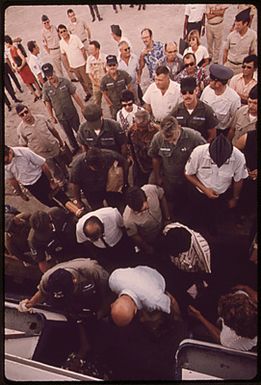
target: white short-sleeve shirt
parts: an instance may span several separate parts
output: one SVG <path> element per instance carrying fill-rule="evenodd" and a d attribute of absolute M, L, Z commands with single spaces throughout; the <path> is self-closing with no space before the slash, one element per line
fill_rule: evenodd
<path fill-rule="evenodd" d="M 38 75 L 41 74 L 44 78 L 44 73 L 43 73 L 41 68 L 44 63 L 42 62 L 41 57 L 30 54 L 29 61 L 28 59 L 28 64 L 31 70 L 37 79 Z"/>
<path fill-rule="evenodd" d="M 5 165 L 5 180 L 14 178 L 23 185 L 32 185 L 37 182 L 37 180 L 41 177 L 42 173 L 42 166 L 46 160 L 32 151 L 28 148 L 20 147 L 11 147 L 14 152 L 14 156 L 10 164 Z"/>
<path fill-rule="evenodd" d="M 216 128 L 221 129 L 225 129 L 229 127 L 231 123 L 237 109 L 241 107 L 241 100 L 237 92 L 227 85 L 224 93 L 220 95 L 216 95 L 215 91 L 208 85 L 203 91 L 200 100 L 211 106 L 219 122 Z"/>
<path fill-rule="evenodd" d="M 78 36 L 71 34 L 68 43 L 63 39 L 61 39 L 59 43 L 60 45 L 61 52 L 62 54 L 66 54 L 71 68 L 77 68 L 82 66 L 86 64 L 83 54 L 81 50 L 83 47 L 84 49 L 84 44 L 83 44 Z"/>
<path fill-rule="evenodd" d="M 197 22 L 201 21 L 204 13 L 206 13 L 206 5 L 204 4 L 190 4 L 185 6 L 185 15 L 188 16 L 189 16 L 188 21 L 188 22 L 192 23 L 193 22 Z"/>
<path fill-rule="evenodd" d="M 208 51 L 206 47 L 202 45 L 199 45 L 196 51 L 194 52 L 191 47 L 186 48 L 183 54 L 183 58 L 187 53 L 194 53 L 194 54 L 196 58 L 196 64 L 200 63 L 202 59 L 209 59 L 209 55 Z"/>
<path fill-rule="evenodd" d="M 245 155 L 234 146 L 230 158 L 219 168 L 212 160 L 209 153 L 209 144 L 204 144 L 194 148 L 185 166 L 185 174 L 190 175 L 195 175 L 207 188 L 211 188 L 219 194 L 225 193 L 232 183 L 232 179 L 237 182 L 248 177 L 248 172 L 246 166 Z"/>
<path fill-rule="evenodd" d="M 165 280 L 161 274 L 155 269 L 145 266 L 139 266 L 132 268 L 120 268 L 113 271 L 109 278 L 109 286 L 111 290 L 119 296 L 125 294 L 131 297 L 139 310 L 143 308 L 149 311 L 160 310 L 166 313 L 170 314 L 170 303 L 171 305 L 170 297 L 165 292 L 166 285 Z"/>
<path fill-rule="evenodd" d="M 119 211 L 115 208 L 110 207 L 106 207 L 88 213 L 81 217 L 78 222 L 76 226 L 76 234 L 77 242 L 81 243 L 85 242 L 89 240 L 85 234 L 83 230 L 84 225 L 87 219 L 92 216 L 96 216 L 103 223 L 104 227 L 104 233 L 103 238 L 106 243 L 111 247 L 115 246 L 119 242 L 122 237 L 123 233 L 122 229 L 123 227 L 123 220 L 121 215 Z M 92 243 L 99 248 L 105 248 L 106 246 L 102 240 L 98 239 L 98 240 Z"/>
<path fill-rule="evenodd" d="M 146 91 L 143 97 L 144 102 L 151 106 L 152 112 L 156 121 L 162 121 L 176 106 L 178 104 L 182 102 L 182 99 L 180 91 L 180 85 L 176 82 L 171 80 L 168 89 L 163 96 L 162 93 L 156 85 L 155 82 L 151 84 Z"/>

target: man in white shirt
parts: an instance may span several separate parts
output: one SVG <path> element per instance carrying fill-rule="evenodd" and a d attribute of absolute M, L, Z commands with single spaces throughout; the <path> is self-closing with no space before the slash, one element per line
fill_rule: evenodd
<path fill-rule="evenodd" d="M 111 30 L 111 34 L 114 41 L 115 40 L 118 46 L 120 42 L 123 41 L 127 42 L 127 43 L 132 49 L 132 46 L 129 40 L 126 36 L 122 36 L 122 31 L 119 25 L 114 25 L 114 24 L 110 26 Z"/>
<path fill-rule="evenodd" d="M 44 84 L 44 75 L 41 68 L 43 64 L 43 63 L 40 57 L 39 58 L 40 49 L 36 42 L 37 41 L 28 41 L 27 45 L 28 49 L 31 53 L 28 61 L 28 64 L 36 79 L 39 81 L 40 85 Z"/>
<path fill-rule="evenodd" d="M 216 64 L 212 64 L 209 68 L 210 76 L 210 83 L 203 91 L 200 100 L 209 105 L 213 110 L 219 122 L 220 123 L 216 126 L 217 130 L 217 134 L 221 132 L 225 135 L 228 133 L 232 120 L 237 109 L 241 107 L 241 101 L 239 95 L 232 88 L 227 85 L 228 81 L 233 75 L 233 71 L 223 65 Z"/>
<path fill-rule="evenodd" d="M 214 235 L 217 231 L 217 225 L 220 214 L 224 211 L 225 203 L 231 209 L 236 207 L 240 194 L 242 188 L 243 180 L 249 176 L 247 171 L 245 157 L 242 152 L 232 145 L 224 135 L 220 134 L 209 144 L 200 145 L 193 150 L 185 166 L 185 176 L 190 183 L 189 200 L 193 214 L 192 220 L 194 225 L 202 224 Z M 232 184 L 233 181 L 232 192 L 232 197 L 228 196 L 229 189 Z"/>
<path fill-rule="evenodd" d="M 83 44 L 80 39 L 77 35 L 70 35 L 65 25 L 60 24 L 58 27 L 58 32 L 61 37 L 60 43 L 61 54 L 63 55 L 67 68 L 70 68 L 70 71 L 75 73 L 83 88 L 86 93 L 85 101 L 88 101 L 92 95 L 92 86 L 86 74 L 85 67 L 87 58 L 86 51 Z"/>
<path fill-rule="evenodd" d="M 102 93 L 100 87 L 101 80 L 106 73 L 106 55 L 100 51 L 100 44 L 97 40 L 92 40 L 89 44 L 89 55 L 87 59 L 86 68 L 86 72 L 90 79 L 92 83 L 93 95 L 94 100 L 96 104 L 101 105 L 102 97 Z"/>
<path fill-rule="evenodd" d="M 179 306 L 173 296 L 165 292 L 166 286 L 164 277 L 156 270 L 147 266 L 138 266 L 133 268 L 117 269 L 109 276 L 109 286 L 112 291 L 117 294 L 118 298 L 111 304 L 111 314 L 113 321 L 117 326 L 122 327 L 126 326 L 131 323 L 137 313 L 140 317 L 140 322 L 150 322 L 154 330 L 159 325 L 164 313 L 178 317 L 180 316 Z"/>
<path fill-rule="evenodd" d="M 103 265 L 110 270 L 110 263 L 114 261 L 116 266 L 122 265 L 123 266 L 125 262 L 124 260 L 133 252 L 133 247 L 130 243 L 129 239 L 123 231 L 124 226 L 123 223 L 123 219 L 119 211 L 115 208 L 109 207 L 105 207 L 88 213 L 80 218 L 76 226 L 76 237 L 78 243 L 83 243 L 93 255 L 93 257 L 101 259 Z"/>
<path fill-rule="evenodd" d="M 135 97 L 136 104 L 138 101 L 138 84 L 140 84 L 140 79 L 139 60 L 137 56 L 133 53 L 131 52 L 131 48 L 127 42 L 123 40 L 118 45 L 120 53 L 118 57 L 118 69 L 126 71 L 131 77 L 132 79 L 131 83 Z"/>
<path fill-rule="evenodd" d="M 190 31 L 194 29 L 198 30 L 200 36 L 203 36 L 205 32 L 205 21 L 206 5 L 204 4 L 190 4 L 185 6 L 185 15 L 183 31 L 183 35 L 184 39 L 185 39 Z"/>
<path fill-rule="evenodd" d="M 158 66 L 155 72 L 155 82 L 150 85 L 144 94 L 143 99 L 145 103 L 144 107 L 154 118 L 155 122 L 161 122 L 172 110 L 177 105 L 182 102 L 182 98 L 180 92 L 180 86 L 177 82 L 170 80 L 169 75 L 169 71 L 167 67 L 163 66 Z"/>

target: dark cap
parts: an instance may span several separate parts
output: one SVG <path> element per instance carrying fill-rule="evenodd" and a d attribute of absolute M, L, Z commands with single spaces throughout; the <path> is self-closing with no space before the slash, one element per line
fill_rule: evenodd
<path fill-rule="evenodd" d="M 61 268 L 59 268 L 53 272 L 49 277 L 46 286 L 46 291 L 47 291 L 49 295 L 51 300 L 58 301 L 63 300 L 67 298 L 73 294 L 74 289 L 73 276 L 70 272 L 65 269 Z"/>
<path fill-rule="evenodd" d="M 114 64 L 118 64 L 117 59 L 115 55 L 110 55 L 106 56 L 106 63 L 107 65 Z"/>
<path fill-rule="evenodd" d="M 86 119 L 88 128 L 93 129 L 99 129 L 101 128 L 101 124 L 102 110 L 100 106 L 94 103 L 87 103 L 83 111 L 83 115 L 85 118 Z"/>
<path fill-rule="evenodd" d="M 233 71 L 229 68 L 223 65 L 219 64 L 211 64 L 209 68 L 210 75 L 214 78 L 220 80 L 229 80 L 234 75 Z"/>
<path fill-rule="evenodd" d="M 121 36 L 122 32 L 119 26 L 120 25 L 113 25 L 115 24 L 111 25 L 111 32 L 118 36 Z"/>
<path fill-rule="evenodd" d="M 181 79 L 180 84 L 181 90 L 192 91 L 194 91 L 197 85 L 196 80 L 194 77 L 186 77 Z"/>
<path fill-rule="evenodd" d="M 251 7 L 248 8 L 243 10 L 236 15 L 235 20 L 237 21 L 241 21 L 246 22 L 250 20 L 250 15 Z"/>
<path fill-rule="evenodd" d="M 42 70 L 44 74 L 46 77 L 51 76 L 52 76 L 54 71 L 53 67 L 51 63 L 46 63 L 42 66 Z"/>
<path fill-rule="evenodd" d="M 46 15 L 42 15 L 41 19 L 42 21 L 43 22 L 49 20 L 48 16 Z"/>
<path fill-rule="evenodd" d="M 18 114 L 26 108 L 28 108 L 25 104 L 19 103 L 17 103 L 15 109 L 16 107 L 16 113 Z"/>

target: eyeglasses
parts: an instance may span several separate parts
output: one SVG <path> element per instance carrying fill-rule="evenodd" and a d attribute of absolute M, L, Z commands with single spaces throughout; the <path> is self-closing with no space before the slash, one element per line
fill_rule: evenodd
<path fill-rule="evenodd" d="M 132 106 L 133 105 L 133 101 L 131 101 L 126 103 L 122 102 L 122 106 L 124 107 L 128 106 Z"/>
<path fill-rule="evenodd" d="M 64 29 L 65 30 L 60 30 L 59 33 L 63 33 L 68 31 Z"/>
<path fill-rule="evenodd" d="M 47 24 L 51 22 L 49 20 L 44 22 L 43 23 L 43 24 Z"/>
<path fill-rule="evenodd" d="M 243 64 L 242 67 L 243 69 L 248 68 L 249 69 L 253 69 L 253 67 Z"/>
<path fill-rule="evenodd" d="M 130 51 L 130 47 L 128 47 L 124 49 L 125 52 Z"/>
<path fill-rule="evenodd" d="M 191 66 L 191 67 L 195 65 L 195 62 L 192 62 L 184 64 L 185 69 L 186 68 L 190 66 Z"/>
<path fill-rule="evenodd" d="M 186 95 L 188 92 L 191 96 L 192 95 L 194 94 L 194 90 L 181 90 L 181 94 L 184 95 Z"/>
<path fill-rule="evenodd" d="M 166 53 L 171 54 L 178 52 L 176 51 L 178 50 L 174 50 L 172 51 L 166 51 Z"/>
<path fill-rule="evenodd" d="M 29 112 L 29 110 L 25 110 L 18 114 L 20 117 L 22 117 L 28 114 Z"/>

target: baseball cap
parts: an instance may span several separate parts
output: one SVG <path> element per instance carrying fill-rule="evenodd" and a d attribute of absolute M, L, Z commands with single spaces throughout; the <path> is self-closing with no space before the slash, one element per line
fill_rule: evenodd
<path fill-rule="evenodd" d="M 250 15 L 251 7 L 248 8 L 244 10 L 243 10 L 236 15 L 235 20 L 239 22 L 240 21 L 246 22 L 250 20 Z"/>
<path fill-rule="evenodd" d="M 118 64 L 117 59 L 115 55 L 108 55 L 106 58 L 106 63 L 107 65 L 114 64 Z"/>
<path fill-rule="evenodd" d="M 53 67 L 51 63 L 46 63 L 42 66 L 42 70 L 44 74 L 46 77 L 51 76 L 52 76 L 54 71 Z"/>

